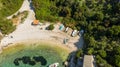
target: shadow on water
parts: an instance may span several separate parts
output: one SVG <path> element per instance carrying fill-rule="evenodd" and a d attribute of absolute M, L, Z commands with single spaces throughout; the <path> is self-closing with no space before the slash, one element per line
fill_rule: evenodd
<path fill-rule="evenodd" d="M 26 56 L 21 57 L 23 58 L 16 58 L 13 63 L 17 66 L 21 65 L 20 64 L 19 61 L 22 61 L 24 63 L 22 64 L 27 64 L 33 66 L 37 63 L 40 62 L 41 64 L 41 65 L 45 66 L 47 64 L 47 60 L 42 56 L 36 56 L 32 57 Z"/>

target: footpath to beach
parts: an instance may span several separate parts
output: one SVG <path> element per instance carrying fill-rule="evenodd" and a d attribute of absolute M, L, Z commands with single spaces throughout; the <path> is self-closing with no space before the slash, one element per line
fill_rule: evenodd
<path fill-rule="evenodd" d="M 7 45 L 18 43 L 23 41 L 27 41 L 25 40 L 29 41 L 44 40 L 45 42 L 50 41 L 54 43 L 58 43 L 62 45 L 65 45 L 65 47 L 70 49 L 70 51 L 74 51 L 78 49 L 76 48 L 81 48 L 83 44 L 83 40 L 82 36 L 81 39 L 79 36 L 73 37 L 72 37 L 64 32 L 60 31 L 59 28 L 59 24 L 55 24 L 54 27 L 55 25 L 55 29 L 52 31 L 45 30 L 46 28 L 50 23 L 45 23 L 44 25 L 40 26 L 41 25 L 35 26 L 31 25 L 31 24 L 35 19 L 35 15 L 34 11 L 30 8 L 30 2 L 27 1 L 29 0 L 24 0 L 23 4 L 20 9 L 20 11 L 26 11 L 26 9 L 29 13 L 28 12 L 28 17 L 26 19 L 23 23 L 18 25 L 15 31 L 6 36 L 2 39 L 0 45 L 1 43 L 1 48 L 4 47 L 9 46 Z M 69 40 L 66 44 L 63 44 L 63 40 L 66 38 L 70 39 Z M 41 27 L 42 29 L 42 30 L 40 29 Z M 9 18 L 11 17 L 10 15 Z"/>

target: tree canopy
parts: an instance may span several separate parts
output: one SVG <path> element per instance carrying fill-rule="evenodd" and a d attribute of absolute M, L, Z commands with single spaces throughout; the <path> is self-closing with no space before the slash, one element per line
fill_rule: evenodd
<path fill-rule="evenodd" d="M 23 2 L 23 0 L 0 0 L 0 29 L 3 34 L 7 34 L 13 31 L 14 29 L 15 31 L 15 26 L 13 26 L 13 23 L 9 20 L 5 18 L 8 16 L 9 16 L 17 11 L 21 6 Z"/>
<path fill-rule="evenodd" d="M 45 20 L 54 22 L 56 21 L 60 21 L 66 25 L 64 26 L 68 26 L 74 29 L 75 28 L 79 30 L 83 29 L 84 30 L 85 30 L 84 38 L 85 42 L 85 46 L 83 51 L 85 54 L 89 54 L 100 55 L 96 57 L 98 58 L 97 61 L 98 61 L 97 63 L 100 67 L 117 67 L 117 61 L 113 64 L 109 58 L 112 58 L 113 56 L 113 51 L 115 56 L 116 55 L 120 56 L 119 52 L 119 48 L 118 48 L 115 50 L 114 50 L 115 48 L 120 46 L 120 1 L 118 0 L 43 0 L 34 0 L 33 2 L 33 6 L 34 6 L 37 19 L 41 20 Z M 118 52 L 114 52 L 115 51 L 117 51 Z M 117 59 L 116 57 L 115 61 Z M 102 63 L 102 66 L 101 65 Z"/>

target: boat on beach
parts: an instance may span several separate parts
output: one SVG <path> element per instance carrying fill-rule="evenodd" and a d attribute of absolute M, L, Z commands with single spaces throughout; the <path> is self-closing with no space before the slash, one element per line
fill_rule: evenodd
<path fill-rule="evenodd" d="M 54 63 L 50 65 L 48 66 L 50 67 L 58 67 L 59 65 L 59 63 Z"/>

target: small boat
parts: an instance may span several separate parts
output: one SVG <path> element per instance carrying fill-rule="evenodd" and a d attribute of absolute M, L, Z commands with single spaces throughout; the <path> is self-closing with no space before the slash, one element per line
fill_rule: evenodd
<path fill-rule="evenodd" d="M 59 63 L 54 63 L 50 65 L 48 66 L 50 67 L 58 67 L 59 65 Z"/>

